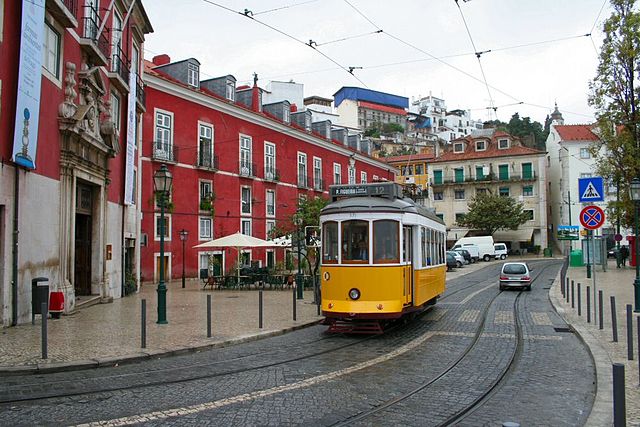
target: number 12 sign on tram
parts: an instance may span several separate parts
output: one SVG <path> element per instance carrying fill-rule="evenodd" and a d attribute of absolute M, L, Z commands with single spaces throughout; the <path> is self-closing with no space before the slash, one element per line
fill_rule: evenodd
<path fill-rule="evenodd" d="M 590 206 L 585 206 L 580 213 L 580 222 L 586 229 L 593 230 L 600 228 L 603 224 L 605 220 L 605 216 L 604 212 L 601 208 L 597 206 L 592 205 Z"/>

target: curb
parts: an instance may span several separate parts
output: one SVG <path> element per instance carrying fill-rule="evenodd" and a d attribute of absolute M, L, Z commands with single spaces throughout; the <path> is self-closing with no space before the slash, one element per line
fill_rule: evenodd
<path fill-rule="evenodd" d="M 553 308 L 556 312 L 571 328 L 586 347 L 594 363 L 596 371 L 596 393 L 591 410 L 585 422 L 584 426 L 608 426 L 613 425 L 613 399 L 612 392 L 613 388 L 611 372 L 611 366 L 612 362 L 607 352 L 599 341 L 583 324 L 583 322 L 576 321 L 575 316 L 572 312 L 565 310 L 561 296 L 560 285 L 560 273 L 559 271 L 549 293 L 549 299 Z"/>
<path fill-rule="evenodd" d="M 0 366 L 0 377 L 42 374 L 101 368 L 124 364 L 129 364 L 147 360 L 188 354 L 206 350 L 225 347 L 282 335 L 319 324 L 323 320 L 312 321 L 277 330 L 261 333 L 244 335 L 228 340 L 192 346 L 180 347 L 169 350 L 158 349 L 123 355 L 109 357 L 50 363 L 42 362 L 21 366 Z"/>

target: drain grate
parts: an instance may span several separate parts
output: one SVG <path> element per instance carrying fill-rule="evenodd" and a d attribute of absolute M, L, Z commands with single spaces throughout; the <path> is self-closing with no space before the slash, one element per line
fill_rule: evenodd
<path fill-rule="evenodd" d="M 549 287 L 544 287 L 541 289 L 546 290 L 552 289 Z"/>
<path fill-rule="evenodd" d="M 554 327 L 554 329 L 556 332 L 567 333 L 571 333 L 573 332 L 570 328 L 566 327 Z"/>

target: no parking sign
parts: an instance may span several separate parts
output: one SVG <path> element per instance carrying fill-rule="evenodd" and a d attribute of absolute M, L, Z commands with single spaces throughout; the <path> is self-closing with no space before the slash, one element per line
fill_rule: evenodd
<path fill-rule="evenodd" d="M 580 222 L 586 229 L 593 230 L 600 228 L 603 224 L 605 220 L 605 216 L 604 212 L 600 207 L 591 205 L 583 208 L 580 214 Z"/>

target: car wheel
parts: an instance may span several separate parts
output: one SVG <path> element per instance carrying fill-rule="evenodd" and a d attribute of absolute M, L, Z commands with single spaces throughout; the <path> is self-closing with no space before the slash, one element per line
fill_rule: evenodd
<path fill-rule="evenodd" d="M 505 289 L 503 285 L 500 285 L 499 287 L 500 291 L 503 291 Z"/>
<path fill-rule="evenodd" d="M 502 260 L 506 259 L 506 255 L 502 254 L 500 257 L 501 261 Z"/>
<path fill-rule="evenodd" d="M 491 255 L 485 254 L 483 258 L 484 261 L 486 262 L 490 261 L 491 257 L 489 256 Z"/>
<path fill-rule="evenodd" d="M 456 261 L 456 266 L 459 268 L 463 266 L 462 262 L 458 261 Z"/>
<path fill-rule="evenodd" d="M 531 285 L 526 286 L 526 291 L 531 291 Z"/>
<path fill-rule="evenodd" d="M 472 257 L 471 262 L 473 265 L 476 261 L 476 259 L 474 258 L 473 259 Z"/>

